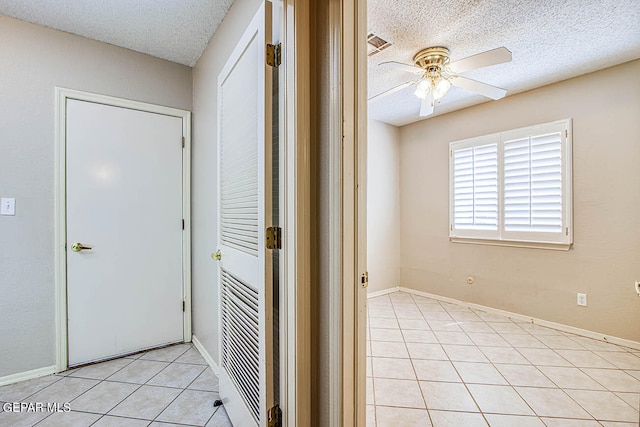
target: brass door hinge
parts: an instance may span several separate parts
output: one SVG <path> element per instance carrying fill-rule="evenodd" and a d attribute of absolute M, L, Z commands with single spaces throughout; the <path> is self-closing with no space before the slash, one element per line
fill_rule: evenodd
<path fill-rule="evenodd" d="M 364 288 L 368 287 L 368 272 L 363 272 L 361 276 L 361 287 Z"/>
<path fill-rule="evenodd" d="M 282 427 L 282 412 L 279 406 L 279 404 L 275 404 L 274 406 L 268 409 L 267 414 L 267 427 Z"/>
<path fill-rule="evenodd" d="M 182 148 L 186 147 L 185 146 L 185 138 L 183 135 L 182 139 L 181 144 L 182 142 Z"/>
<path fill-rule="evenodd" d="M 279 227 L 268 227 L 266 230 L 266 249 L 281 249 L 282 245 L 282 229 Z"/>
<path fill-rule="evenodd" d="M 266 49 L 266 59 L 267 65 L 274 67 L 278 67 L 281 63 L 281 44 L 274 45 L 272 44 L 267 44 Z"/>
<path fill-rule="evenodd" d="M 184 301 L 182 301 L 182 311 L 185 312 L 186 310 L 186 302 Z"/>

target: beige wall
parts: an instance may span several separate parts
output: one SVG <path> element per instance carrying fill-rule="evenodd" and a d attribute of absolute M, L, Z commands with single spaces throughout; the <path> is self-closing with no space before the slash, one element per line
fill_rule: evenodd
<path fill-rule="evenodd" d="M 633 289 L 633 281 L 640 278 L 640 67 L 640 60 L 629 63 L 467 109 L 433 118 L 401 128 L 400 173 L 401 201 L 401 283 L 405 287 L 510 311 L 640 342 L 640 301 Z M 449 243 L 448 238 L 448 143 L 457 140 L 556 120 L 573 117 L 574 245 L 569 252 Z M 577 292 L 588 293 L 588 307 L 578 307 L 575 300 Z M 475 284 L 467 285 L 465 280 L 468 275 L 475 277 Z"/>
<path fill-rule="evenodd" d="M 218 75 L 260 4 L 260 0 L 236 0 L 193 69 L 193 132 L 192 155 L 192 257 L 193 333 L 217 363 L 218 359 L 218 285 L 217 264 L 209 257 L 217 248 L 217 107 L 217 91 Z"/>
<path fill-rule="evenodd" d="M 400 175 L 400 128 L 370 119 L 368 127 L 367 166 L 368 170 L 367 185 L 367 267 L 369 275 L 368 293 L 371 293 L 400 285 L 400 235 L 399 231 L 400 213 L 399 181 Z"/>
<path fill-rule="evenodd" d="M 58 86 L 191 110 L 191 69 L 187 67 L 121 48 L 0 16 L 0 197 L 16 197 L 16 216 L 0 216 L 0 377 L 54 365 L 55 336 L 54 213 L 55 94 L 54 87 Z"/>

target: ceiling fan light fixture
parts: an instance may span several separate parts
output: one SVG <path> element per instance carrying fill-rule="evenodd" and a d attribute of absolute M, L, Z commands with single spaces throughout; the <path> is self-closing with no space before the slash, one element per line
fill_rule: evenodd
<path fill-rule="evenodd" d="M 480 53 L 454 62 L 450 62 L 449 49 L 439 46 L 422 49 L 413 57 L 414 65 L 393 61 L 382 62 L 378 65 L 388 64 L 407 72 L 420 75 L 418 79 L 400 84 L 369 99 L 370 102 L 399 91 L 416 84 L 414 95 L 422 100 L 419 116 L 424 117 L 433 114 L 435 103 L 439 103 L 452 86 L 467 90 L 495 100 L 503 98 L 507 91 L 501 88 L 467 78 L 458 74 L 479 68 L 510 62 L 512 58 L 511 52 L 503 47 Z"/>
<path fill-rule="evenodd" d="M 433 80 L 433 96 L 435 100 L 441 99 L 447 92 L 451 86 L 451 82 L 447 79 L 441 76 L 440 76 Z"/>
<path fill-rule="evenodd" d="M 425 99 L 429 93 L 431 89 L 431 85 L 429 81 L 425 79 L 423 79 L 417 84 L 416 89 L 414 93 L 414 95 L 421 99 Z"/>

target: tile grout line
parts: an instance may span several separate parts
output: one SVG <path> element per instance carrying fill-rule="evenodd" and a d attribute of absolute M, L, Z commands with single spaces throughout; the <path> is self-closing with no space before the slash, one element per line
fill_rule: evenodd
<path fill-rule="evenodd" d="M 472 412 L 477 414 L 482 414 L 484 420 L 488 423 L 488 421 L 484 415 L 475 398 L 468 388 L 466 383 L 458 371 L 450 357 L 437 335 L 438 334 L 434 334 L 437 341 L 439 342 L 435 344 L 440 345 L 448 359 L 447 361 L 451 364 L 455 371 L 458 376 L 462 381 L 461 383 L 464 385 L 467 392 L 476 406 L 479 412 Z M 416 302 L 412 294 L 411 296 L 412 300 L 414 304 L 419 310 L 424 320 L 428 325 L 428 320 L 425 318 L 424 311 L 420 309 Z M 446 312 L 448 316 L 452 318 L 452 320 L 457 322 L 454 316 L 452 316 L 450 312 L 437 300 L 438 305 Z M 414 374 L 418 382 L 418 386 L 421 388 L 419 384 L 420 380 L 418 378 L 417 373 L 413 364 L 413 359 L 409 352 L 409 358 L 411 362 L 412 366 L 414 370 Z M 431 416 L 423 396 L 422 397 L 425 404 L 425 408 L 427 408 L 427 412 L 431 423 L 433 423 Z M 467 333 L 464 329 L 460 328 L 460 331 L 465 334 L 465 335 L 473 344 L 473 340 L 469 337 Z M 435 381 L 434 382 L 454 383 L 461 384 L 456 382 Z M 392 308 L 395 314 L 395 306 L 392 299 Z M 404 328 L 400 327 L 400 331 L 404 339 L 403 329 Z M 479 347 L 476 345 L 467 345 L 470 347 Z M 482 318 L 479 322 L 487 323 Z M 463 412 L 461 411 L 450 411 L 453 412 Z M 500 335 L 497 330 L 496 332 L 499 336 Z M 489 324 L 486 326 L 490 328 Z M 406 340 L 405 342 L 405 348 L 406 346 Z M 456 345 L 455 343 L 450 345 Z M 535 411 L 531 411 L 535 414 Z M 507 380 L 507 384 L 509 384 Z M 396 315 L 397 318 L 397 312 Z M 438 331 L 433 331 L 436 332 Z M 408 347 L 407 350 L 408 352 Z M 422 390 L 421 393 L 422 395 Z"/>
<path fill-rule="evenodd" d="M 587 342 L 572 339 L 571 334 L 565 334 L 560 331 L 556 334 L 537 334 L 530 329 L 523 328 L 516 322 L 509 318 L 509 323 L 519 327 L 522 331 L 522 334 L 537 340 L 542 347 L 539 348 L 551 351 L 554 355 L 567 362 L 568 366 L 558 366 L 558 368 L 565 368 L 576 369 L 605 389 L 597 392 L 605 392 L 614 395 L 618 399 L 624 402 L 625 406 L 635 409 L 631 404 L 616 394 L 623 393 L 627 391 L 615 391 L 593 377 L 583 370 L 589 367 L 581 367 L 566 358 L 558 352 L 564 344 L 553 345 L 553 338 L 545 339 L 547 336 L 552 337 L 561 337 L 570 341 L 566 342 L 573 344 L 565 350 L 570 351 L 576 351 L 585 352 L 591 355 L 602 358 L 602 356 L 595 351 L 605 352 L 607 350 L 602 347 L 597 348 L 586 346 Z M 548 366 L 546 365 L 538 365 L 532 362 L 524 353 L 519 350 L 522 348 L 536 348 L 538 347 L 516 346 L 510 342 L 505 340 L 507 346 L 497 346 L 485 345 L 485 347 L 502 347 L 514 350 L 529 363 L 521 366 L 532 366 L 544 378 L 556 387 L 530 385 L 522 386 L 517 386 L 524 388 L 546 388 L 560 390 L 568 398 L 576 404 L 579 408 L 583 409 L 590 419 L 600 424 L 600 423 L 586 408 L 581 405 L 567 393 L 567 390 L 574 390 L 573 388 L 564 388 L 554 381 L 540 370 L 539 366 Z M 471 337 L 472 330 L 461 328 L 460 329 L 469 340 L 474 344 L 467 346 L 476 348 L 487 360 L 487 362 L 482 361 L 477 363 L 486 363 L 494 368 L 506 383 L 505 386 L 509 387 L 530 409 L 533 415 L 513 414 L 502 414 L 505 415 L 535 417 L 545 424 L 541 417 L 533 409 L 527 400 L 522 397 L 512 382 L 507 379 L 497 367 L 502 364 L 495 362 L 489 357 L 487 351 L 482 349 Z M 459 376 L 461 376 L 454 364 L 449 354 L 443 346 L 441 338 L 437 336 L 437 332 L 429 328 L 434 334 L 438 345 L 444 350 L 445 354 Z M 509 333 L 502 328 L 499 330 L 488 324 L 488 320 L 478 316 L 481 322 L 495 332 L 501 339 L 505 339 L 502 333 Z M 637 378 L 630 374 L 624 369 L 614 365 L 614 367 L 608 368 L 609 367 L 601 368 L 594 367 L 594 369 L 609 369 L 613 371 L 623 372 L 632 380 Z M 412 295 L 413 304 L 416 305 L 428 327 L 432 326 L 426 318 L 425 311 L 418 303 Z M 406 302 L 402 300 L 395 300 L 389 297 L 391 303 L 391 307 L 396 317 L 396 321 L 399 323 L 396 306 L 395 304 L 400 304 Z M 410 329 L 397 325 L 403 338 L 406 350 L 408 351 L 408 347 L 405 334 L 405 329 Z M 451 317 L 456 322 L 460 316 L 456 316 L 449 311 L 445 306 L 439 304 L 449 317 Z M 631 354 L 635 356 L 633 352 L 622 353 L 626 350 L 617 345 L 608 343 L 608 344 L 616 346 L 613 348 L 620 349 L 614 353 Z M 463 380 L 462 382 L 476 405 L 480 409 L 478 405 L 466 384 L 476 384 L 474 383 L 468 383 Z M 414 358 L 409 354 L 416 379 L 418 379 L 417 373 L 413 364 Z M 566 419 L 586 419 L 582 418 L 563 417 Z M 463 319 L 462 322 L 470 323 L 472 320 Z M 473 309 L 467 308 L 471 312 L 478 315 Z M 542 326 L 538 326 L 539 328 L 548 329 Z M 487 384 L 477 383 L 481 385 L 493 385 Z M 575 390 L 584 390 L 576 387 Z M 457 343 L 452 345 L 465 345 Z M 479 411 L 484 416 L 485 412 Z M 550 418 L 562 418 L 560 417 L 547 417 Z M 555 365 L 547 365 L 551 367 L 555 367 Z M 495 414 L 491 412 L 486 412 L 489 414 Z M 504 364 L 509 364 L 506 360 Z M 498 415 L 503 413 L 494 413 Z M 383 329 L 391 329 L 389 328 L 380 328 Z M 464 312 L 468 310 L 460 310 Z M 373 353 L 372 355 L 372 363 L 373 361 Z M 514 365 L 522 365 L 518 363 Z"/>
<path fill-rule="evenodd" d="M 552 379 L 547 376 L 539 369 L 537 364 L 533 363 L 529 358 L 515 347 L 512 347 L 522 356 L 544 376 L 557 386 L 557 389 L 564 393 L 565 395 L 591 416 L 594 421 L 597 421 L 593 415 L 585 408 L 581 405 L 561 387 L 552 380 Z M 499 370 L 495 366 L 494 364 L 481 349 L 477 346 L 479 351 L 488 359 L 491 365 L 506 382 L 510 387 L 522 400 L 540 420 L 542 423 L 541 417 L 531 406 L 530 404 L 518 391 Z M 568 363 L 573 367 L 577 368 L 573 363 L 563 357 L 552 348 L 546 343 L 535 336 L 529 332 L 522 328 L 524 332 L 525 332 L 537 339 L 548 349 L 550 350 L 559 357 L 564 360 Z M 469 393 L 480 410 L 482 412 L 481 408 L 480 408 L 468 387 L 466 382 L 463 378 L 463 382 Z M 495 329 L 491 325 L 487 325 L 496 331 L 499 336 L 504 339 L 501 332 Z M 463 333 L 473 342 L 473 341 L 463 329 Z M 512 324 L 517 324 L 510 319 Z M 455 364 L 451 362 L 456 370 Z M 483 416 L 489 425 L 488 419 L 487 421 L 483 414 Z M 458 375 L 462 378 L 462 377 L 458 371 Z"/>
<path fill-rule="evenodd" d="M 91 425 L 95 424 L 107 416 L 112 416 L 120 418 L 132 419 L 141 420 L 147 421 L 147 420 L 138 418 L 128 417 L 122 417 L 114 415 L 109 415 L 109 412 L 119 405 L 127 399 L 133 394 L 137 391 L 141 389 L 146 383 L 141 384 L 115 381 L 109 381 L 109 377 L 110 378 L 122 370 L 126 367 L 130 366 L 133 362 L 147 359 L 141 359 L 142 357 L 150 352 L 158 350 L 152 350 L 140 354 L 137 358 L 131 359 L 131 361 L 99 382 L 94 387 L 103 382 L 112 382 L 116 383 L 125 384 L 137 385 L 137 388 L 110 409 L 100 417 L 93 423 Z M 152 378 L 154 377 L 168 367 L 171 363 L 171 362 L 156 374 Z M 146 425 L 149 425 L 154 421 L 152 420 Z M 177 356 L 180 357 L 184 352 Z M 171 346 L 162 348 L 170 348 Z M 76 399 L 83 395 L 79 395 Z M 189 350 L 187 349 L 185 352 Z"/>
<path fill-rule="evenodd" d="M 77 379 L 86 380 L 93 380 L 98 382 L 92 386 L 69 401 L 68 403 L 70 403 L 74 401 L 96 387 L 104 381 L 102 380 L 91 379 L 83 378 L 79 378 Z M 41 420 L 36 423 L 35 425 L 42 423 L 42 422 L 53 415 L 54 413 L 52 412 Z M 61 377 L 61 379 L 51 384 L 52 385 L 66 378 L 70 378 L 67 376 L 63 377 Z M 77 377 L 71 377 L 72 379 Z M 44 387 L 47 388 L 49 387 Z"/>
<path fill-rule="evenodd" d="M 562 392 L 570 399 L 575 403 L 588 414 L 591 416 L 594 421 L 598 422 L 594 415 L 582 405 L 573 398 L 570 394 L 565 391 L 565 388 L 561 387 L 554 381 L 546 375 L 538 368 L 538 364 L 534 363 L 524 354 L 515 347 L 513 348 L 534 366 L 544 376 L 557 386 L 556 388 Z M 542 418 L 531 406 L 527 401 L 518 391 L 504 376 L 495 366 L 493 362 L 487 356 L 482 350 L 479 346 L 478 349 L 489 361 L 492 366 L 501 376 L 525 403 L 538 418 Z M 528 333 L 533 336 L 537 339 L 550 350 L 559 357 L 561 358 L 571 365 L 571 367 L 579 369 L 574 363 L 566 359 L 553 348 L 546 343 L 542 340 L 534 336 L 532 333 Z M 502 338 L 502 333 L 496 330 L 496 331 Z M 467 387 L 467 384 L 463 378 L 463 382 Z M 467 336 L 472 342 L 473 340 L 468 335 Z M 466 331 L 463 330 L 464 333 L 467 334 Z M 585 350 L 590 351 L 586 347 Z M 473 396 L 469 390 L 468 390 L 471 395 Z M 525 332 L 529 332 L 526 329 Z M 490 327 L 492 325 L 487 325 Z M 583 346 L 578 343 L 578 345 Z M 591 351 L 591 353 L 596 354 Z M 480 410 L 479 404 L 478 407 Z M 512 321 L 514 324 L 516 323 Z M 455 364 L 454 367 L 455 369 Z M 460 376 L 459 372 L 458 373 Z M 475 402 L 475 397 L 474 400 Z M 487 422 L 488 424 L 488 419 Z"/>
<path fill-rule="evenodd" d="M 372 427 L 377 427 L 378 420 L 377 411 L 377 405 L 375 395 L 376 397 L 375 390 L 375 375 L 373 363 L 373 354 L 371 342 L 371 323 L 372 322 L 368 321 L 366 326 L 368 330 L 369 338 L 367 345 L 369 348 L 369 352 L 371 355 L 371 383 L 372 390 L 371 391 L 372 395 L 374 416 L 374 426 Z M 367 320 L 369 320 L 369 306 L 367 306 Z"/>
<path fill-rule="evenodd" d="M 194 347 L 191 344 L 187 349 L 174 358 L 174 359 L 170 361 L 162 360 L 164 361 L 145 359 L 140 359 L 140 358 L 137 360 L 142 360 L 154 362 L 163 362 L 167 363 L 167 365 L 155 374 L 144 383 L 144 385 L 147 385 L 149 381 L 150 381 L 157 376 L 162 372 L 165 370 L 179 358 L 186 353 L 189 349 Z M 166 347 L 169 348 L 171 347 Z"/>
<path fill-rule="evenodd" d="M 141 355 L 137 358 L 132 360 L 132 362 L 124 366 L 126 367 L 137 360 L 157 362 L 164 362 L 168 363 L 166 366 L 144 383 L 140 384 L 136 383 L 118 382 L 123 384 L 134 384 L 139 386 L 134 391 L 112 408 L 94 423 L 95 424 L 101 419 L 107 416 L 112 416 L 120 418 L 132 419 L 148 421 L 147 419 L 138 418 L 130 417 L 126 417 L 115 415 L 110 415 L 109 412 L 111 411 L 134 393 L 139 390 L 144 386 L 147 385 L 150 380 L 154 378 L 174 362 L 159 361 L 144 359 L 140 359 L 148 352 Z M 154 422 L 157 417 L 176 399 L 183 392 L 180 392 L 167 406 L 163 408 L 157 416 L 153 420 L 149 421 L 148 425 Z M 193 346 L 191 345 L 182 353 L 176 357 L 176 359 L 180 357 Z M 124 367 L 119 370 L 115 372 L 103 381 L 107 381 L 110 377 L 114 375 L 122 369 L 124 369 Z M 177 387 L 158 386 L 161 387 L 175 389 L 181 389 Z M 164 348 L 170 348 L 169 346 Z M 155 349 L 150 351 L 156 351 Z M 116 382 L 118 381 L 110 381 L 112 382 Z"/>
<path fill-rule="evenodd" d="M 206 371 L 207 367 L 208 366 L 204 365 L 204 369 L 185 387 L 181 389 L 182 391 L 170 402 L 162 409 L 152 422 L 164 422 L 158 419 L 167 408 L 172 404 L 187 390 L 189 386 L 199 378 L 202 373 Z M 165 369 L 173 363 L 177 363 L 176 360 L 181 357 L 190 350 L 195 348 L 192 344 L 189 349 L 182 353 L 172 362 L 168 365 Z M 217 407 L 214 411 L 212 415 L 208 418 L 206 423 L 204 424 L 205 426 L 218 411 L 221 408 Z M 219 392 L 210 392 L 215 393 L 219 395 Z M 148 386 L 148 381 L 144 384 Z M 148 380 L 151 381 L 155 376 Z M 162 372 L 161 370 L 158 374 Z"/>
<path fill-rule="evenodd" d="M 76 414 L 90 414 L 98 417 L 91 425 L 95 424 L 106 417 L 112 417 L 120 419 L 133 419 L 152 423 L 157 420 L 160 415 L 178 398 L 206 372 L 207 366 L 200 363 L 184 363 L 176 361 L 192 349 L 194 345 L 188 345 L 186 349 L 169 362 L 141 359 L 145 353 L 134 359 L 126 358 L 127 363 L 110 372 L 103 378 L 89 378 L 82 375 L 76 376 L 70 376 L 71 372 L 65 375 L 51 374 L 52 382 L 40 387 L 19 400 L 25 401 L 57 384 L 77 381 L 95 381 L 95 383 L 77 395 L 73 392 L 69 403 L 73 403 L 105 383 L 119 384 L 131 386 L 133 389 L 113 404 L 108 404 L 109 408 L 94 412 L 90 410 L 70 410 Z M 160 410 L 159 414 L 152 420 L 145 419 L 128 416 L 112 415 L 111 411 L 144 386 L 152 386 L 148 383 L 172 365 L 177 366 L 198 366 L 202 368 L 185 386 L 175 387 L 164 385 L 152 385 L 160 388 L 171 389 L 179 391 L 175 398 Z M 135 383 L 109 380 L 116 374 L 132 364 L 137 360 L 156 362 L 167 362 L 165 366 L 144 383 Z M 195 392 L 213 396 L 217 395 L 219 391 L 209 390 L 194 390 Z M 42 422 L 54 415 L 53 412 L 36 421 L 34 425 L 45 424 Z M 214 408 L 213 413 L 206 419 L 205 425 L 219 412 L 219 408 Z M 97 402 L 104 403 L 104 399 L 97 398 Z M 175 424 L 187 425 L 179 421 Z"/>
<path fill-rule="evenodd" d="M 159 411 L 158 415 L 156 415 L 150 424 L 154 422 L 162 422 L 157 419 L 162 415 L 163 412 L 167 410 L 169 406 L 175 402 L 184 392 L 187 389 L 182 387 L 182 391 L 177 394 L 163 409 Z M 192 348 L 195 348 L 191 343 L 188 349 L 183 352 L 179 355 L 163 369 L 147 381 L 144 385 L 153 386 L 148 384 L 149 380 L 150 381 L 167 368 L 172 364 L 179 358 Z M 175 389 L 181 389 L 176 386 Z"/>
<path fill-rule="evenodd" d="M 638 394 L 640 400 L 640 387 L 638 390 L 638 393 L 623 391 L 615 391 L 611 389 L 601 382 L 594 378 L 587 372 L 584 371 L 584 369 L 607 369 L 605 368 L 594 368 L 584 367 L 582 368 L 578 367 L 576 368 L 586 375 L 598 384 L 605 388 L 606 391 L 615 395 L 619 399 L 626 404 L 635 410 L 638 409 L 640 412 L 640 402 L 639 400 L 638 408 L 636 408 L 630 404 L 625 400 L 620 398 L 616 393 L 629 393 Z M 636 379 L 627 373 L 624 369 L 615 369 L 622 372 L 632 378 Z M 640 414 L 639 416 L 639 427 L 640 425 Z M 575 390 L 580 390 L 579 388 Z"/>
<path fill-rule="evenodd" d="M 58 377 L 58 380 L 57 380 L 30 394 L 21 399 L 21 401 L 25 401 L 30 398 L 34 395 L 50 387 L 54 384 L 62 380 L 65 377 Z"/>
<path fill-rule="evenodd" d="M 89 391 L 104 382 L 108 382 L 108 378 L 114 375 L 118 372 L 131 364 L 135 359 L 132 360 L 132 361 L 126 364 L 105 378 L 100 380 L 95 386 L 89 389 L 72 400 L 70 403 L 76 400 Z M 137 387 L 130 393 L 124 398 L 105 413 L 95 421 L 92 425 L 99 420 L 110 411 L 114 409 L 117 406 L 143 386 L 136 383 Z M 77 377 L 70 377 L 73 378 L 79 378 Z M 130 382 L 125 384 L 131 384 Z M 82 412 L 81 410 L 77 412 Z M 90 378 L 85 378 L 88 379 Z"/>
<path fill-rule="evenodd" d="M 414 373 L 418 382 L 418 385 L 421 395 L 427 414 L 429 421 L 432 426 L 434 425 L 432 417 L 428 406 L 422 390 L 422 386 L 420 385 L 420 381 L 418 378 L 417 372 L 415 370 L 415 366 L 413 362 L 413 358 L 407 347 L 407 349 L 412 366 L 414 370 Z M 419 310 L 424 320 L 427 324 L 432 332 L 431 328 L 421 309 Z M 410 295 L 412 301 L 417 305 L 414 296 Z M 404 335 L 401 328 L 400 329 L 402 335 L 404 339 Z M 406 341 L 405 344 L 406 347 Z M 435 338 L 435 333 L 434 336 Z M 443 351 L 444 353 L 444 348 Z"/>
<path fill-rule="evenodd" d="M 413 359 L 409 350 L 404 334 L 403 330 L 400 324 L 400 320 L 397 316 L 397 314 L 394 302 L 391 299 L 391 306 L 399 326 L 400 333 L 403 339 L 403 343 L 407 352 L 408 357 L 413 371 L 416 382 L 420 391 L 420 396 L 423 403 L 428 415 L 428 408 L 421 389 L 419 379 L 415 367 L 413 363 Z M 415 301 L 413 300 L 413 296 L 410 295 L 411 300 L 415 306 Z M 424 316 L 420 310 L 422 319 L 426 322 L 426 319 L 424 319 Z M 430 422 L 432 422 L 430 415 L 429 417 Z"/>
<path fill-rule="evenodd" d="M 467 383 L 464 379 L 460 373 L 458 369 L 451 359 L 451 357 L 444 348 L 445 353 L 449 359 L 449 362 L 453 367 L 457 374 L 460 378 L 468 394 L 476 406 L 485 422 L 488 426 L 490 425 L 489 421 L 486 416 L 473 394 L 469 388 Z M 473 340 L 463 328 L 459 328 L 463 331 L 462 332 L 467 338 L 470 342 L 475 343 Z M 491 362 L 489 358 L 481 351 L 477 345 L 475 347 L 486 357 L 489 362 Z M 497 369 L 492 363 L 492 367 L 502 376 L 504 380 L 508 382 Z M 457 321 L 446 308 L 443 305 L 443 309 L 453 318 Z M 496 332 L 500 337 L 501 335 L 497 330 Z M 490 325 L 487 324 L 487 326 L 492 329 Z M 482 319 L 485 324 L 488 323 Z M 440 340 L 437 336 L 435 337 Z M 533 411 L 535 415 L 535 411 L 531 410 Z"/>

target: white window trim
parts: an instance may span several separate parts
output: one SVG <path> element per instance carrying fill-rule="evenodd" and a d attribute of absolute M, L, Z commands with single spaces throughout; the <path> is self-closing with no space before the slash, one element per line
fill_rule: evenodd
<path fill-rule="evenodd" d="M 450 143 L 449 170 L 449 238 L 451 242 L 456 243 L 490 245 L 558 250 L 569 250 L 573 243 L 573 224 L 572 145 L 572 118 L 551 122 L 457 141 Z M 563 221 L 562 228 L 566 233 L 560 242 L 556 233 L 518 232 L 509 232 L 504 230 L 504 145 L 505 141 L 520 137 L 558 130 L 564 133 L 561 146 L 562 154 L 563 191 L 562 195 L 563 205 Z M 456 230 L 454 226 L 454 151 L 466 148 L 489 144 L 498 143 L 498 222 L 497 231 L 473 230 Z"/>

